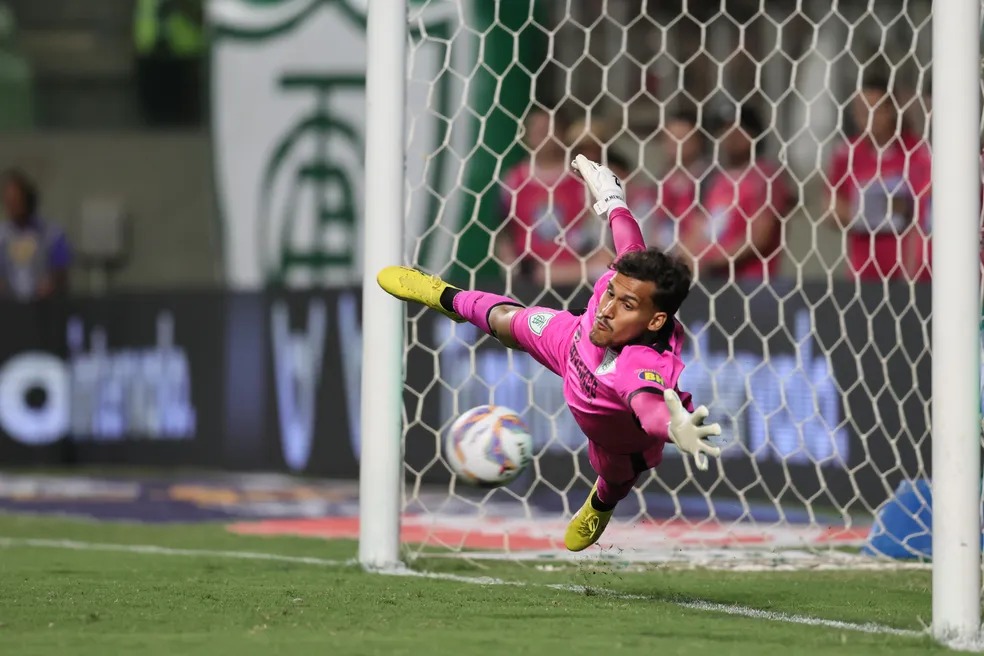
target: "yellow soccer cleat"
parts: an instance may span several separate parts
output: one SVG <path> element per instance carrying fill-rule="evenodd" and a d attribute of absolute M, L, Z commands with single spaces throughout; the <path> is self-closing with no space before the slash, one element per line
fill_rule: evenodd
<path fill-rule="evenodd" d="M 443 314 L 456 322 L 465 322 L 464 318 L 452 311 L 445 309 L 441 304 L 442 293 L 447 289 L 457 289 L 437 277 L 412 268 L 400 266 L 390 266 L 381 270 L 377 275 L 377 282 L 383 290 L 395 297 L 405 301 L 417 302 Z"/>
<path fill-rule="evenodd" d="M 591 504 L 591 498 L 596 494 L 597 486 L 596 482 L 582 507 L 573 517 L 568 525 L 565 535 L 565 547 L 571 551 L 581 551 L 596 543 L 600 539 L 612 516 L 614 510 L 600 511 L 594 509 Z"/>

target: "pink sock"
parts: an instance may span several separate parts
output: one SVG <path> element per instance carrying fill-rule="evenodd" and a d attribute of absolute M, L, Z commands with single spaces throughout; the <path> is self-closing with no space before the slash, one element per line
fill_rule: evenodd
<path fill-rule="evenodd" d="M 635 479 L 627 483 L 619 484 L 614 484 L 610 483 L 600 476 L 597 480 L 597 497 L 603 504 L 610 505 L 614 505 L 629 495 L 635 482 Z"/>
<path fill-rule="evenodd" d="M 523 307 L 520 303 L 507 297 L 495 294 L 478 291 L 460 291 L 454 296 L 453 303 L 454 311 L 489 335 L 495 336 L 489 325 L 488 317 L 493 308 L 500 305 L 509 305 Z"/>

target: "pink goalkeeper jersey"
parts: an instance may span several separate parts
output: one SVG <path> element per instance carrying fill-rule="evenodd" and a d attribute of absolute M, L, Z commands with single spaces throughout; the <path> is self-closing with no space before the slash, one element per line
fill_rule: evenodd
<path fill-rule="evenodd" d="M 629 404 L 634 395 L 650 393 L 661 395 L 665 388 L 676 389 L 685 407 L 692 411 L 691 394 L 678 392 L 678 380 L 685 366 L 680 356 L 683 340 L 683 326 L 673 318 L 672 334 L 663 342 L 651 345 L 629 345 L 616 350 L 597 347 L 590 342 L 589 336 L 602 296 L 615 272 L 611 271 L 602 276 L 596 283 L 586 311 L 579 317 L 570 344 L 564 382 L 564 396 L 576 421 L 588 438 L 609 452 L 619 454 L 637 453 L 654 447 L 654 439 L 644 431 Z M 619 254 L 644 248 L 638 227 L 627 210 L 614 210 L 624 213 L 634 228 L 633 243 L 619 245 Z"/>

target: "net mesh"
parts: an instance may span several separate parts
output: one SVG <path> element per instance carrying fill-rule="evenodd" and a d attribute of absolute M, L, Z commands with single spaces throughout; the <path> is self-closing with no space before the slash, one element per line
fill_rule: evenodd
<path fill-rule="evenodd" d="M 434 1 L 412 7 L 409 49 L 409 142 L 414 174 L 407 178 L 408 216 L 427 216 L 409 227 L 407 260 L 463 286 L 505 292 L 526 303 L 561 308 L 584 307 L 591 283 L 613 258 L 605 225 L 592 214 L 581 187 L 563 171 L 576 151 L 606 162 L 624 178 L 631 207 L 650 243 L 675 252 L 695 266 L 695 286 L 679 315 L 687 330 L 682 384 L 724 429 L 727 446 L 720 461 L 702 474 L 669 445 L 662 466 L 642 475 L 599 544 L 603 553 L 635 560 L 696 560 L 722 549 L 796 558 L 866 544 L 873 555 L 917 555 L 929 529 L 919 501 L 925 497 L 929 449 L 929 232 L 932 219 L 928 156 L 931 4 L 926 0 L 887 3 L 742 0 L 449 3 Z M 595 477 L 586 459 L 586 442 L 565 406 L 560 379 L 521 353 L 507 351 L 475 329 L 410 306 L 406 354 L 404 545 L 411 556 L 425 551 L 526 557 L 561 554 L 565 523 L 583 501 Z M 454 480 L 440 450 L 444 434 L 458 413 L 485 402 L 510 406 L 527 420 L 535 440 L 535 461 L 514 483 L 495 490 L 476 490 Z M 898 508 L 916 527 L 907 540 L 892 535 L 878 518 L 898 492 Z"/>

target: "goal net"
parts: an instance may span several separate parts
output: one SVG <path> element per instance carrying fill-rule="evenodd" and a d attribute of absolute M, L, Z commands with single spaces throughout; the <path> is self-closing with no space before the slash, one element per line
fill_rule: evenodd
<path fill-rule="evenodd" d="M 411 5 L 408 69 L 407 261 L 464 286 L 508 293 L 525 303 L 561 308 L 585 307 L 592 282 L 613 258 L 605 229 L 564 169 L 576 151 L 604 160 L 623 175 L 630 205 L 650 244 L 673 250 L 694 265 L 695 285 L 679 316 L 687 331 L 681 385 L 724 429 L 724 455 L 701 473 L 668 444 L 661 467 L 643 474 L 594 552 L 632 560 L 722 558 L 719 550 L 793 560 L 822 552 L 827 559 L 866 544 L 881 509 L 901 486 L 924 492 L 930 449 L 929 271 L 932 210 L 929 163 L 930 0 L 906 0 L 894 3 L 744 0 L 452 3 L 435 0 Z M 426 552 L 526 558 L 563 553 L 562 531 L 594 482 L 583 437 L 565 406 L 560 379 L 521 353 L 507 351 L 476 329 L 412 307 L 408 311 L 404 406 L 405 481 L 402 541 L 409 557 Z M 458 413 L 487 402 L 519 410 L 535 438 L 535 461 L 512 485 L 480 491 L 455 480 L 441 452 L 443 436 Z M 917 504 L 904 510 L 923 534 L 876 544 L 874 555 L 901 550 L 918 556 L 918 540 L 929 541 L 929 527 Z"/>

